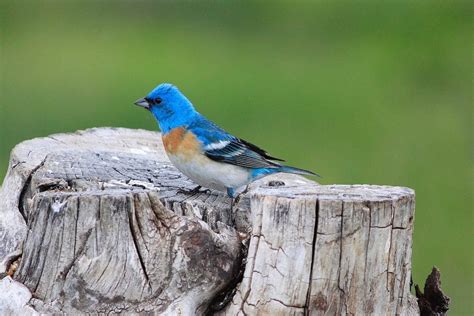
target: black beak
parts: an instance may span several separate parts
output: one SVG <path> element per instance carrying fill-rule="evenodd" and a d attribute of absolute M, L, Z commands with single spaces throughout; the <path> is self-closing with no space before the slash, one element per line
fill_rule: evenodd
<path fill-rule="evenodd" d="M 148 110 L 150 109 L 150 105 L 148 101 L 144 98 L 141 98 L 137 100 L 133 103 L 136 105 L 144 108 Z"/>

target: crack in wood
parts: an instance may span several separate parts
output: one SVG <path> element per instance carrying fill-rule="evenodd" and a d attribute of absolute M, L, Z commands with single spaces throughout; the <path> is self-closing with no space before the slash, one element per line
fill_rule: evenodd
<path fill-rule="evenodd" d="M 139 243 L 135 229 L 133 223 L 133 218 L 137 218 L 135 213 L 136 211 L 133 203 L 130 203 L 130 197 L 127 197 L 126 201 L 127 205 L 126 209 L 129 209 L 128 215 L 128 219 L 129 227 L 131 235 L 131 239 L 133 243 L 135 251 L 138 257 L 140 265 L 146 281 L 149 287 L 152 289 L 152 284 L 151 286 L 149 275 L 148 276 L 146 265 L 144 261 L 143 255 L 140 250 L 138 245 Z"/>
<path fill-rule="evenodd" d="M 46 162 L 48 155 L 45 155 L 41 162 L 36 166 L 32 169 L 24 183 L 19 196 L 17 204 L 18 206 L 19 211 L 25 221 L 26 224 L 28 224 L 28 214 L 26 214 L 26 211 L 24 205 L 28 201 L 25 201 L 25 198 L 26 194 L 30 188 L 30 185 L 34 175 Z"/>
<path fill-rule="evenodd" d="M 304 306 L 304 315 L 307 316 L 310 314 L 311 294 L 312 283 L 313 275 L 313 269 L 316 252 L 316 242 L 318 229 L 319 215 L 319 199 L 316 199 L 315 210 L 315 221 L 313 237 L 311 258 L 310 269 L 308 285 L 308 289 Z"/>
<path fill-rule="evenodd" d="M 340 226 L 339 248 L 339 254 L 338 273 L 337 286 L 342 295 L 341 294 L 342 304 L 344 307 L 346 315 L 348 314 L 348 310 L 346 302 L 346 294 L 344 289 L 341 285 L 341 275 L 342 265 L 343 251 L 344 233 L 343 235 L 344 229 L 344 209 L 345 203 L 343 202 L 341 207 Z"/>
<path fill-rule="evenodd" d="M 364 282 L 366 282 L 367 278 L 367 268 L 368 262 L 369 244 L 371 235 L 371 231 L 372 225 L 371 227 L 372 219 L 372 208 L 369 202 L 368 204 L 367 202 L 366 207 L 368 208 L 369 218 L 369 224 L 366 245 L 364 267 Z"/>
<path fill-rule="evenodd" d="M 387 271 L 386 283 L 386 287 L 387 291 L 391 293 L 393 296 L 393 292 L 389 289 L 389 279 L 390 275 L 389 275 L 391 259 L 392 249 L 393 228 L 394 213 L 393 206 L 391 203 L 392 211 L 392 216 L 390 224 L 388 227 L 392 226 L 392 229 L 391 227 L 390 231 L 389 247 L 388 254 L 387 267 L 386 271 Z"/>

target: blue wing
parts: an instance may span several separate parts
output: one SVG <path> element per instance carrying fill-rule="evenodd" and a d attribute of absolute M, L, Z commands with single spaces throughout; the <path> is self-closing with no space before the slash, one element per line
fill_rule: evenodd
<path fill-rule="evenodd" d="M 213 160 L 227 163 L 247 168 L 257 169 L 258 168 L 278 168 L 282 166 L 274 161 L 283 161 L 283 160 L 270 156 L 266 151 L 246 141 L 229 134 L 208 120 L 203 118 L 188 127 L 198 138 L 203 144 L 203 151 L 206 156 Z"/>

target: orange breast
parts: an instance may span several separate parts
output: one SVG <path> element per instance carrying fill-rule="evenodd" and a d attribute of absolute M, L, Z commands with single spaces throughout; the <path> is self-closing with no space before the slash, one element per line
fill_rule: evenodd
<path fill-rule="evenodd" d="M 163 142 L 165 149 L 169 154 L 178 155 L 190 158 L 195 154 L 199 153 L 200 145 L 197 139 L 194 134 L 188 131 L 181 127 L 172 129 L 172 130 L 166 134 L 162 136 Z"/>

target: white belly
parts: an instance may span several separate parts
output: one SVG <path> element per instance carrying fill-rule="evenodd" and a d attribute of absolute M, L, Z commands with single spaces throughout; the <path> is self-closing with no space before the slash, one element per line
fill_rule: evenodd
<path fill-rule="evenodd" d="M 250 183 L 250 175 L 248 169 L 233 165 L 214 161 L 203 155 L 193 159 L 187 159 L 177 155 L 168 154 L 168 156 L 173 165 L 189 178 L 197 184 L 207 188 L 213 189 L 225 192 L 227 188 L 238 188 Z"/>

